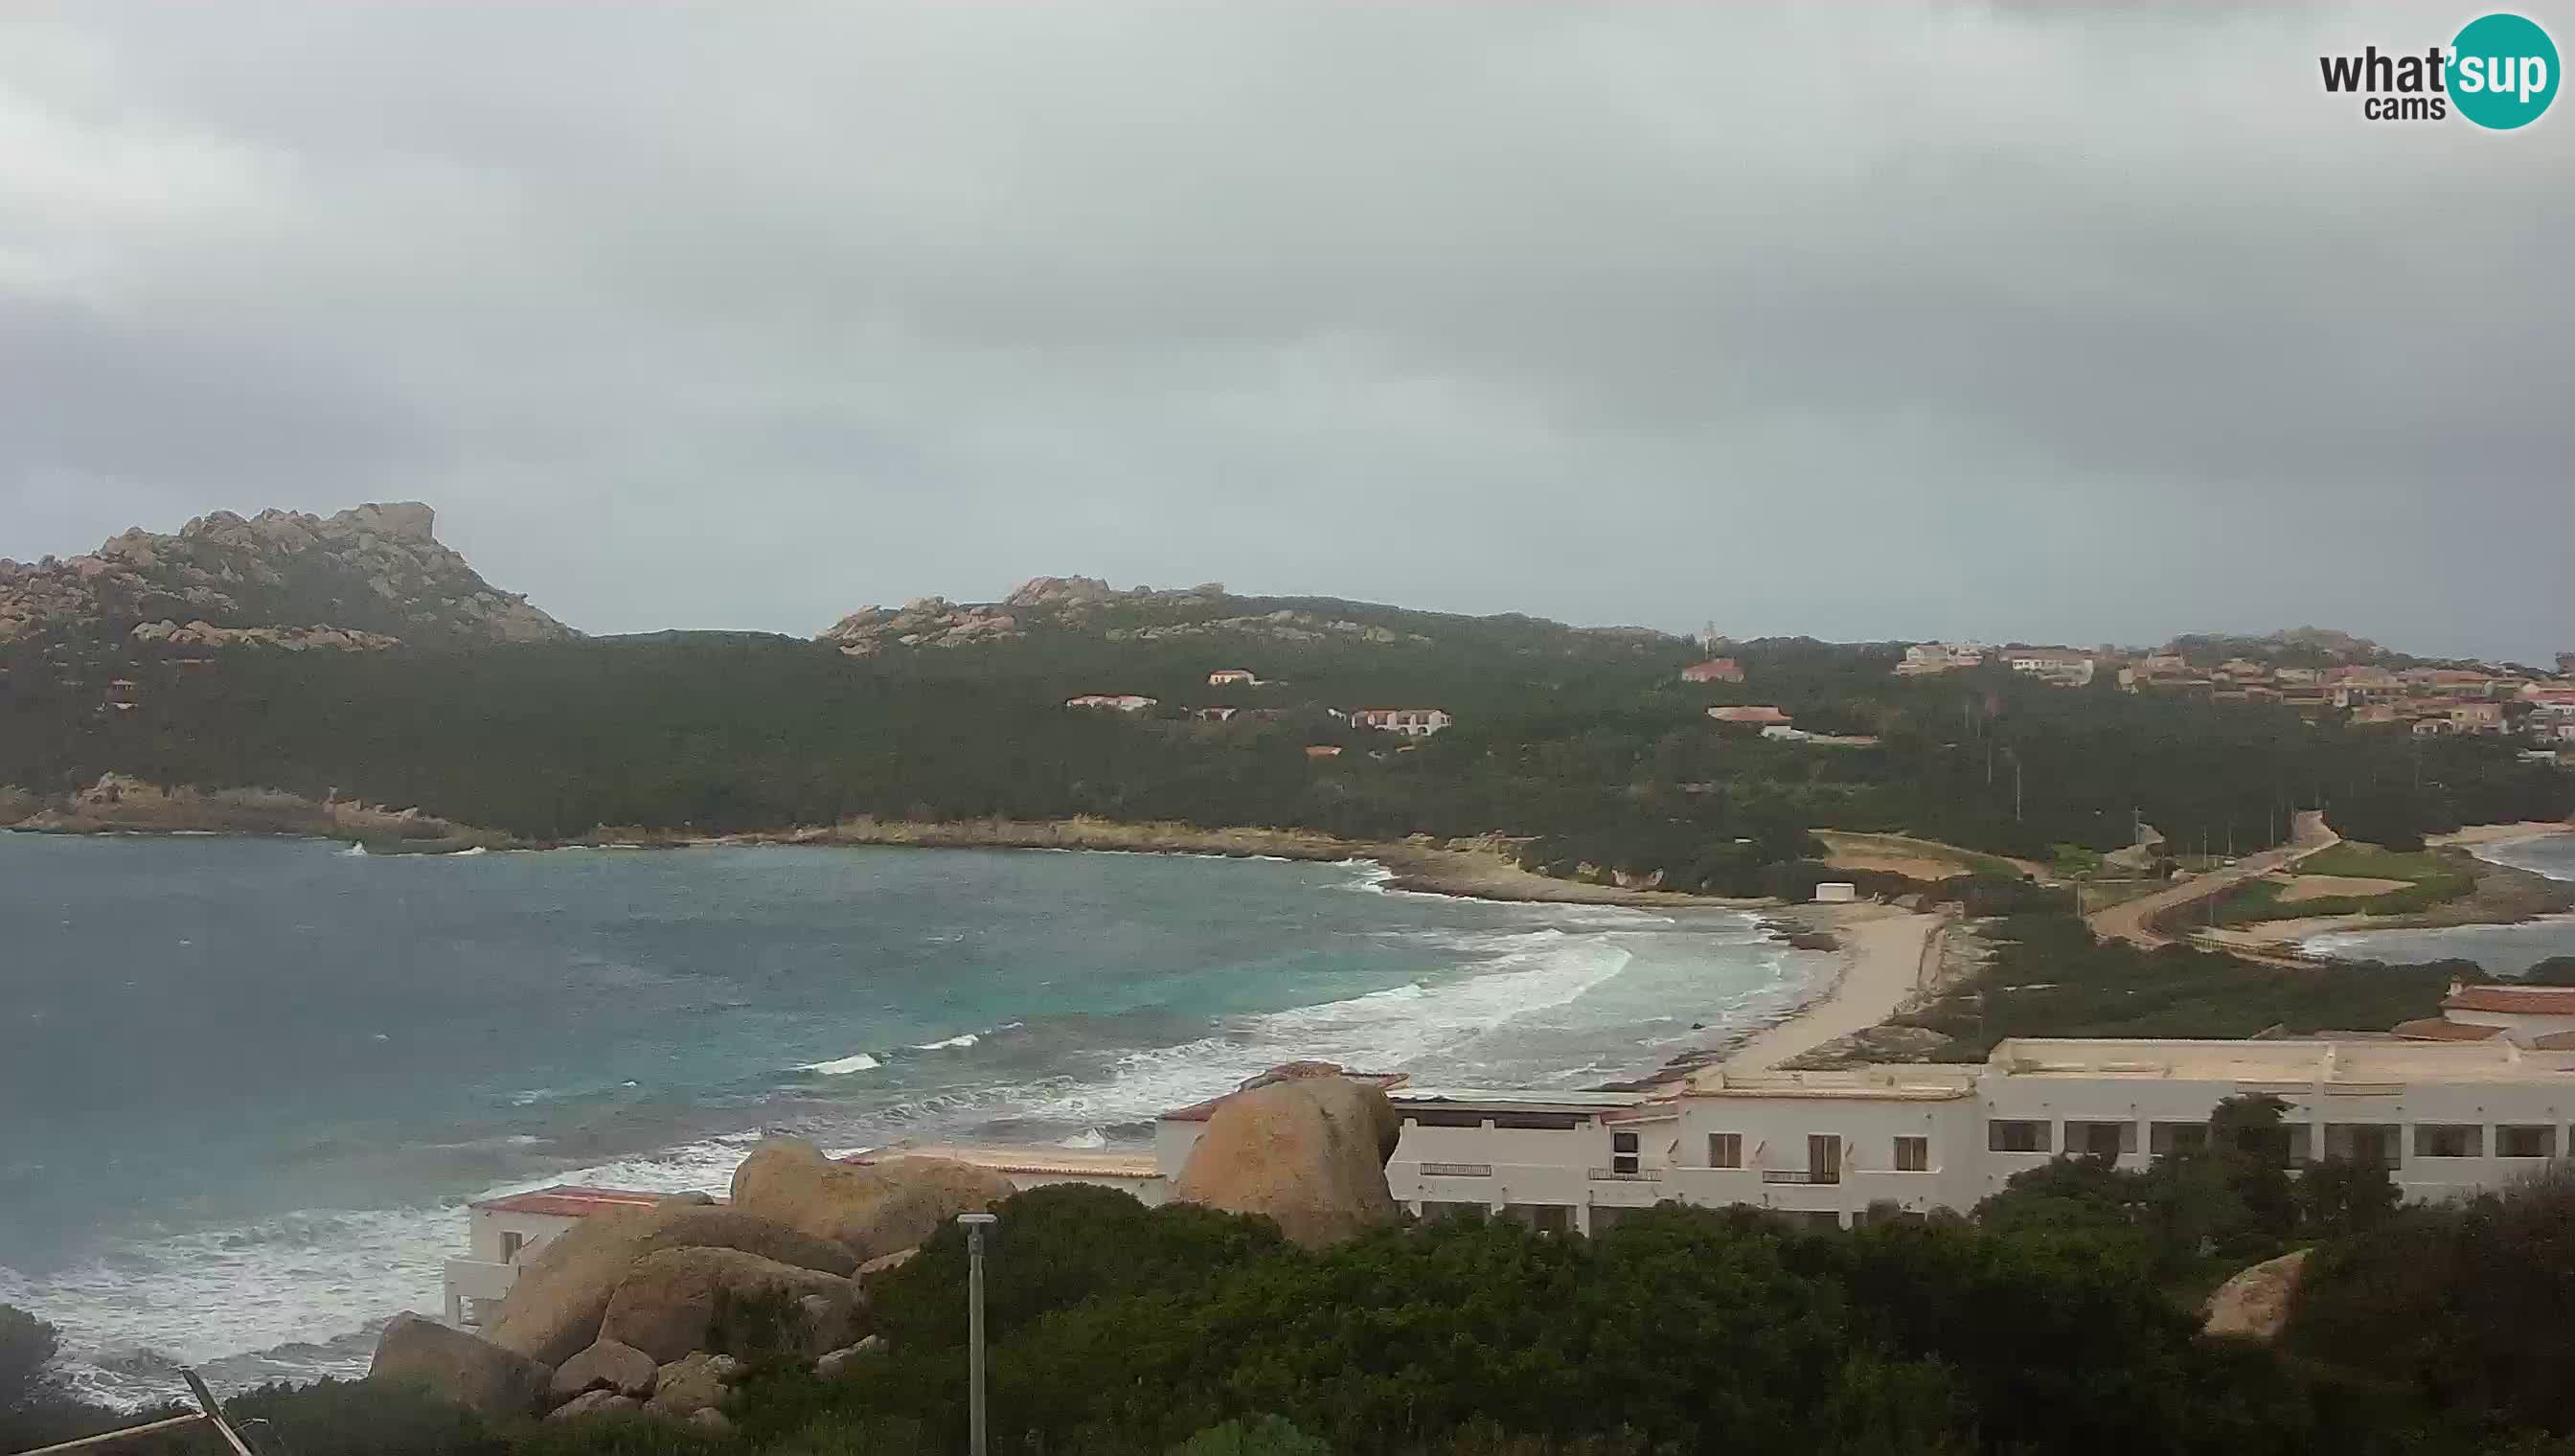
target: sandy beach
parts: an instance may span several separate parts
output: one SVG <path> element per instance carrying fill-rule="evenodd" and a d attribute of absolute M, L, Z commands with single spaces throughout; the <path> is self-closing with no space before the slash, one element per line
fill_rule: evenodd
<path fill-rule="evenodd" d="M 2507 823 L 2470 826 L 2448 833 L 2426 837 L 2428 845 L 2488 846 L 2520 842 L 2575 830 L 2575 821 L 2557 820 L 2526 820 Z"/>
<path fill-rule="evenodd" d="M 1891 905 L 1865 903 L 1839 906 L 1802 905 L 1787 913 L 1795 919 L 1827 929 L 1842 940 L 1841 962 L 1826 987 L 1788 1018 L 1756 1034 L 1723 1059 L 1728 1066 L 1743 1069 L 1772 1065 L 1887 1020 L 1924 989 L 1936 970 L 1939 937 L 1950 921 L 1947 916 L 1910 911 Z"/>

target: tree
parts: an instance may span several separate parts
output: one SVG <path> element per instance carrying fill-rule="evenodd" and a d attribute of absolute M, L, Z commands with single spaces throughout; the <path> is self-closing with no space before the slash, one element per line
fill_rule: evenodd
<path fill-rule="evenodd" d="M 2345 1238 L 2374 1230 L 2395 1213 L 2401 1197 L 2385 1165 L 2375 1158 L 2355 1159 L 2332 1157 L 2312 1163 L 2298 1180 L 2295 1189 L 2300 1237 L 2312 1239 Z"/>

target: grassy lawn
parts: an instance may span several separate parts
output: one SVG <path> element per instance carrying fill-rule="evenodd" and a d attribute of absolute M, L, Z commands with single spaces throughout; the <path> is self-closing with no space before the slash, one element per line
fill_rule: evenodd
<path fill-rule="evenodd" d="M 1930 1060 L 1975 1060 L 2005 1036 L 2243 1037 L 2276 1025 L 2292 1033 L 2328 1028 L 2373 1029 L 2437 1012 L 2451 973 L 2447 968 L 2351 966 L 2324 971 L 2275 967 L 2208 950 L 2171 946 L 2149 951 L 2097 939 L 2071 915 L 2029 914 L 2002 919 L 1985 932 L 1996 952 L 1982 969 L 1946 990 L 1930 1004 L 1892 1019 L 1895 1024 L 1918 1026 L 1950 1038 Z"/>
<path fill-rule="evenodd" d="M 1959 865 L 1963 871 L 1981 875 L 2018 880 L 2022 870 L 2009 860 L 1983 852 L 1908 835 L 1833 829 L 1825 832 L 1855 853 L 1875 852 L 1898 856 L 1942 860 Z"/>
<path fill-rule="evenodd" d="M 2359 913 L 2391 915 L 2417 912 L 2473 891 L 2475 876 L 2436 851 L 2397 852 L 2362 843 L 2343 842 L 2304 858 L 2296 867 L 2296 873 L 2405 881 L 2405 887 L 2368 895 L 2336 895 L 2290 900 L 2283 897 L 2287 885 L 2265 879 L 2248 882 L 2227 894 L 2218 902 L 2215 919 L 2222 924 L 2244 924 L 2277 919 Z"/>

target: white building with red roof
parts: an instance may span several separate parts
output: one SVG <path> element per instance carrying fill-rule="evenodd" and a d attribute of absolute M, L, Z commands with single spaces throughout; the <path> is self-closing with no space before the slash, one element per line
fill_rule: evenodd
<path fill-rule="evenodd" d="M 2407 1039 L 2468 1041 L 2498 1038 L 2542 1050 L 2575 1050 L 2575 986 L 2504 984 L 2469 984 L 2454 980 L 2443 1002 L 2443 1015 L 2404 1022 L 2392 1029 Z"/>

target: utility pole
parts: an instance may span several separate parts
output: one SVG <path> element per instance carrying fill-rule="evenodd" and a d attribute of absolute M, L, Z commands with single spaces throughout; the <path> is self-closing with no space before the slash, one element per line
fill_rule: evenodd
<path fill-rule="evenodd" d="M 984 1275 L 984 1233 L 998 1221 L 997 1215 L 987 1212 L 960 1213 L 956 1221 L 966 1229 L 969 1246 L 970 1274 L 970 1371 L 971 1445 L 970 1456 L 987 1456 L 987 1420 Z"/>

